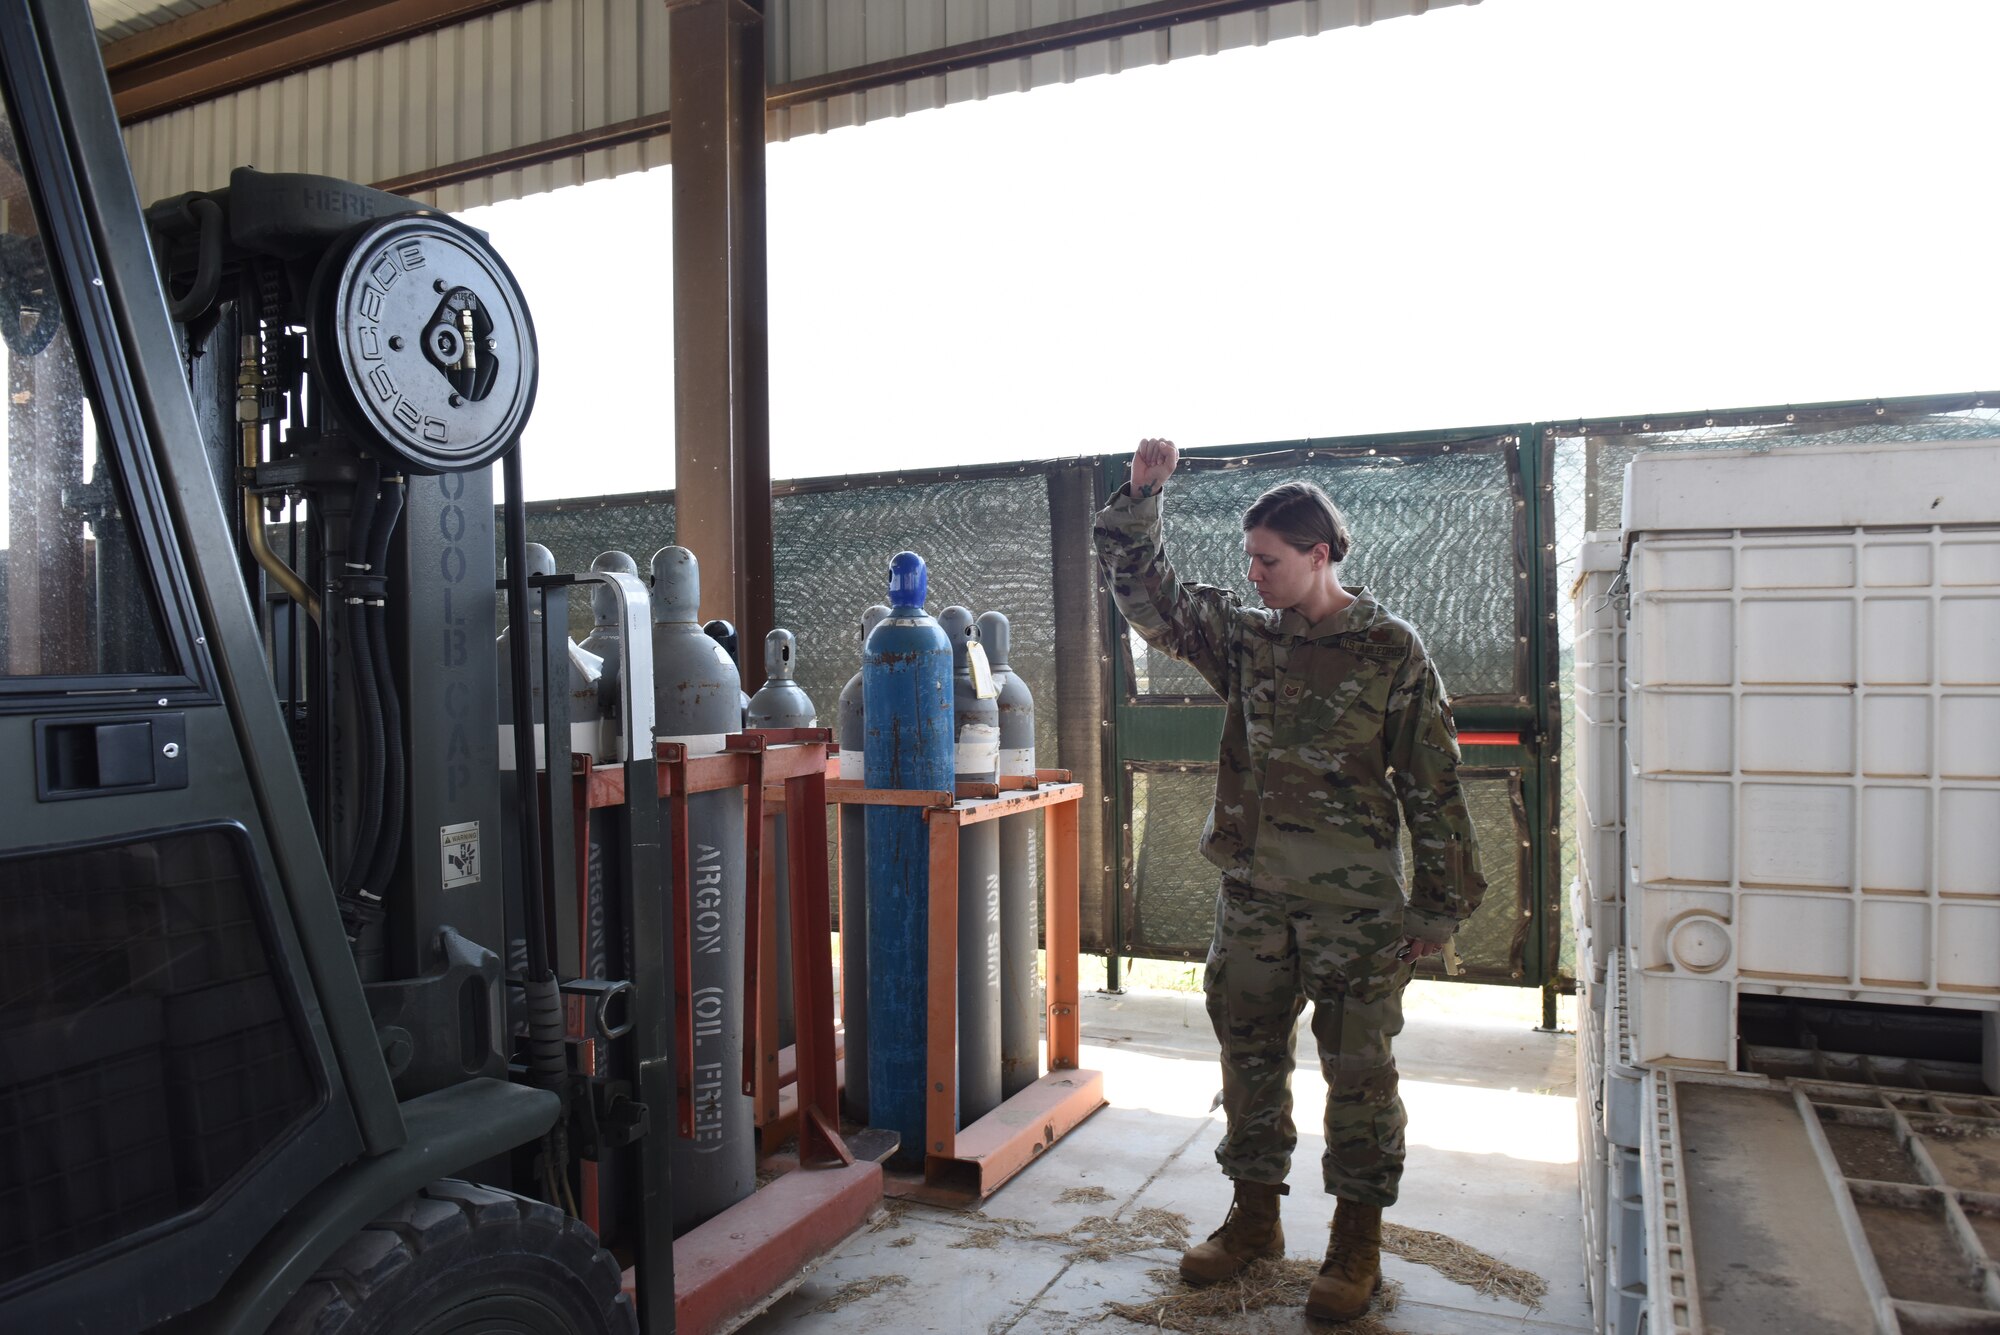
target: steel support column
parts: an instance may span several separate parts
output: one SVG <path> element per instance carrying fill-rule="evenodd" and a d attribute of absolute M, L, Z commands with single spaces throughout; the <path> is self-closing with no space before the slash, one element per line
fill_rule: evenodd
<path fill-rule="evenodd" d="M 675 388 L 676 522 L 678 542 L 695 553 L 701 569 L 701 616 L 733 619 L 747 659 L 755 661 L 773 619 L 765 225 L 765 77 L 762 14 L 741 0 L 686 0 L 669 12 L 670 116 L 674 129 L 672 180 Z"/>

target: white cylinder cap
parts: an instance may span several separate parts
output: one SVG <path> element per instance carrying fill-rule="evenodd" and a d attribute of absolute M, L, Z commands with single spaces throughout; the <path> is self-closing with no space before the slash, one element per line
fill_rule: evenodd
<path fill-rule="evenodd" d="M 652 579 L 651 613 L 654 623 L 697 622 L 700 595 L 698 563 L 692 551 L 678 546 L 668 546 L 657 552 L 651 561 Z"/>

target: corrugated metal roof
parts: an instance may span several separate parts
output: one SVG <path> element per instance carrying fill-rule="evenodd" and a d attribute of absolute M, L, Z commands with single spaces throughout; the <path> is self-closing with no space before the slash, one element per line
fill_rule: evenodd
<path fill-rule="evenodd" d="M 232 167 L 314 172 L 375 184 L 650 116 L 664 116 L 668 108 L 667 11 L 658 0 L 537 0 L 129 126 L 125 136 L 142 201 L 224 185 Z M 772 111 L 768 129 L 774 141 L 998 94 L 1375 21 L 1478 0 L 1289 0 L 1283 3 L 854 93 Z M 776 92 L 789 84 L 1094 15 L 1147 7 L 1148 0 L 774 0 L 768 12 L 769 82 Z M 669 160 L 665 136 L 450 185 L 417 197 L 453 211 L 658 166 Z M 103 6 L 144 0 L 96 0 Z"/>
<path fill-rule="evenodd" d="M 532 2 L 127 126 L 125 137 L 142 201 L 225 185 L 234 166 L 319 173 L 370 183 L 667 110 L 667 10 L 658 0 L 536 0 Z M 452 211 L 641 170 L 667 162 L 667 142 L 662 138 L 440 191 L 427 200 Z"/>

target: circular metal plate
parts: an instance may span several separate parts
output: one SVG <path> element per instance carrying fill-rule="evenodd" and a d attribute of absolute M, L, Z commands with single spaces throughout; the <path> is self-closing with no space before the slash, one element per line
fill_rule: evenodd
<path fill-rule="evenodd" d="M 427 212 L 399 215 L 363 225 L 329 252 L 315 276 L 313 347 L 321 378 L 338 413 L 350 430 L 380 444 L 419 472 L 449 472 L 485 466 L 512 444 L 526 422 L 536 394 L 538 362 L 532 319 L 514 277 L 482 235 L 446 216 Z"/>

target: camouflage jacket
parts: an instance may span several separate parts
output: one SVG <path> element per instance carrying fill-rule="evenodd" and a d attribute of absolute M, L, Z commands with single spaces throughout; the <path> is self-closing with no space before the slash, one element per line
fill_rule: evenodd
<path fill-rule="evenodd" d="M 1442 943 L 1474 911 L 1485 891 L 1472 824 L 1456 772 L 1460 754 L 1448 697 L 1415 631 L 1358 588 L 1349 607 L 1314 625 L 1297 612 L 1245 606 L 1230 590 L 1178 580 L 1161 547 L 1159 495 L 1134 499 L 1127 484 L 1095 518 L 1098 555 L 1122 614 L 1151 647 L 1192 665 L 1227 701 L 1215 799 L 1201 839 L 1202 853 L 1231 877 L 1256 887 L 1334 904 L 1405 909 L 1407 934 Z M 1398 809 L 1411 828 L 1414 859 L 1406 902 Z"/>

